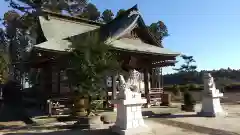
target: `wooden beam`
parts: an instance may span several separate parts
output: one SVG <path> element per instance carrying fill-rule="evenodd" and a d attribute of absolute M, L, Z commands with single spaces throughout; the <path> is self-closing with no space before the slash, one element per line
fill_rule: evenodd
<path fill-rule="evenodd" d="M 153 64 L 150 66 L 148 66 L 154 68 L 158 67 L 162 67 L 171 66 L 175 66 L 175 63 L 161 63 L 157 64 Z"/>
<path fill-rule="evenodd" d="M 165 60 L 163 61 L 156 61 L 152 62 L 152 64 L 156 64 L 167 63 L 175 63 L 173 64 L 177 63 L 177 61 L 171 60 Z"/>
<path fill-rule="evenodd" d="M 176 60 L 176 56 L 168 55 L 158 55 L 146 54 L 142 53 L 132 52 L 121 51 L 117 50 L 118 51 L 113 51 L 117 53 L 118 53 L 120 57 L 134 56 L 135 57 L 139 59 L 146 59 L 154 61 L 169 60 Z"/>
<path fill-rule="evenodd" d="M 160 67 L 171 66 L 175 66 L 175 63 L 177 62 L 173 61 L 164 61 L 157 63 L 155 63 L 155 64 L 150 61 L 144 60 L 140 61 L 138 61 L 135 68 L 140 68 L 138 69 L 147 68 L 155 68 Z"/>

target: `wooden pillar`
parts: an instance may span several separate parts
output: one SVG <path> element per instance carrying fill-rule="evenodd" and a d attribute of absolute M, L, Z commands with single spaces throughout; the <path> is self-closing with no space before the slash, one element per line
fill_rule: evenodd
<path fill-rule="evenodd" d="M 52 65 L 52 74 L 51 72 L 52 76 L 52 89 L 51 93 L 55 95 L 57 95 L 55 94 L 59 95 L 59 86 L 58 88 L 59 84 L 58 86 L 59 80 L 58 79 L 59 75 L 58 77 L 59 73 L 59 70 L 56 65 Z"/>
<path fill-rule="evenodd" d="M 149 107 L 150 103 L 150 99 L 149 90 L 150 92 L 149 87 L 149 69 L 145 68 L 144 71 L 144 84 L 145 92 L 145 96 L 147 100 L 146 108 L 147 107 Z"/>
<path fill-rule="evenodd" d="M 152 70 L 151 80 L 152 84 L 151 82 L 151 88 L 158 88 L 158 73 L 156 68 L 155 68 L 153 69 Z"/>
<path fill-rule="evenodd" d="M 160 80 L 159 84 L 160 82 L 160 87 L 163 88 L 163 74 L 162 76 L 163 71 L 161 67 L 160 69 Z"/>
<path fill-rule="evenodd" d="M 42 105 L 44 110 L 48 112 L 49 109 L 48 106 L 47 100 L 51 97 L 52 85 L 52 66 L 51 68 L 50 64 L 45 64 L 47 65 L 44 65 L 40 71 L 40 89 L 43 94 L 43 103 Z"/>
<path fill-rule="evenodd" d="M 59 94 L 61 94 L 61 70 L 58 70 L 57 77 L 57 89 Z"/>
<path fill-rule="evenodd" d="M 160 83 L 161 79 L 161 70 L 160 72 L 161 68 L 157 68 L 159 69 L 156 71 L 158 71 L 157 78 L 157 87 L 160 88 L 161 88 L 161 81 Z"/>
<path fill-rule="evenodd" d="M 112 75 L 112 98 L 110 99 L 115 100 L 116 99 L 117 93 L 117 88 L 116 84 L 117 76 L 116 75 Z M 117 111 L 117 106 L 115 103 L 113 106 L 113 111 Z"/>
<path fill-rule="evenodd" d="M 41 81 L 43 82 L 40 82 L 44 85 L 43 86 L 42 88 L 44 93 L 47 99 L 48 98 L 49 98 L 52 92 L 52 67 L 49 65 L 48 67 L 47 65 L 43 67 L 42 72 L 42 76 Z"/>
<path fill-rule="evenodd" d="M 149 80 L 150 78 L 150 86 L 153 88 L 155 88 L 155 79 L 154 75 L 155 75 L 154 69 L 153 69 L 149 71 L 150 76 Z"/>
<path fill-rule="evenodd" d="M 157 73 L 157 88 L 162 88 L 162 83 L 161 85 L 162 81 L 161 83 L 162 77 L 162 68 L 158 68 Z"/>

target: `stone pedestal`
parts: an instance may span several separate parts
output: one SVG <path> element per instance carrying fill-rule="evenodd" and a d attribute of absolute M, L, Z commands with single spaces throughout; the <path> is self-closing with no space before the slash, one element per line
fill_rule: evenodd
<path fill-rule="evenodd" d="M 151 133 L 150 127 L 149 129 L 147 125 L 145 125 L 142 115 L 142 113 L 141 109 L 142 105 L 146 103 L 146 99 L 136 98 L 132 98 L 134 99 L 123 100 L 125 99 L 113 100 L 112 103 L 117 104 L 117 119 L 115 125 L 111 127 L 112 131 L 117 133 L 121 135 L 132 135 L 146 133 Z"/>
<path fill-rule="evenodd" d="M 117 112 L 117 105 L 115 104 L 113 104 L 113 112 Z"/>
<path fill-rule="evenodd" d="M 204 83 L 204 87 L 202 101 L 202 108 L 201 110 L 198 114 L 202 116 L 213 117 L 219 116 L 223 116 L 227 115 L 226 111 L 225 113 L 220 103 L 220 98 L 223 97 L 223 93 L 220 93 L 218 89 L 216 89 L 215 83 L 213 78 L 210 73 L 204 73 L 203 79 Z"/>
<path fill-rule="evenodd" d="M 160 104 L 163 106 L 170 106 L 171 104 L 171 95 L 167 93 L 162 93 L 161 98 L 162 103 Z"/>
<path fill-rule="evenodd" d="M 226 116 L 227 114 L 223 109 L 220 102 L 220 98 L 224 96 L 223 95 L 222 93 L 218 93 L 217 95 L 217 93 L 213 95 L 209 94 L 210 95 L 203 95 L 202 104 L 202 108 L 200 112 L 198 114 L 202 116 L 211 117 L 222 116 Z"/>
<path fill-rule="evenodd" d="M 85 116 L 87 117 L 82 117 L 76 118 L 79 120 L 75 123 L 74 123 L 73 127 L 80 129 L 102 129 L 103 127 L 103 122 L 101 120 L 100 116 Z"/>

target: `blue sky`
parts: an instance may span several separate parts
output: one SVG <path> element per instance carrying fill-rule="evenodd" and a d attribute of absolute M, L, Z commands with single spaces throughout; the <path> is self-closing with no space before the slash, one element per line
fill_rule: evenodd
<path fill-rule="evenodd" d="M 98 8 L 101 12 L 105 9 L 111 9 L 115 13 L 122 8 L 127 9 L 137 4 L 140 11 L 146 23 L 149 24 L 162 20 L 167 26 L 171 35 L 164 40 L 164 47 L 185 54 L 194 56 L 199 70 L 205 69 L 210 70 L 210 69 L 229 68 L 240 69 L 240 64 L 238 60 L 240 56 L 240 36 L 240 13 L 240 0 L 231 0 L 231 2 L 224 0 L 177 0 L 151 0 L 151 2 L 144 0 L 91 0 Z M 0 5 L 0 16 L 7 10 L 7 5 L 1 0 Z M 164 72 L 171 72 L 171 68 L 165 68 Z M 182 63 L 180 62 L 176 65 L 177 67 Z"/>

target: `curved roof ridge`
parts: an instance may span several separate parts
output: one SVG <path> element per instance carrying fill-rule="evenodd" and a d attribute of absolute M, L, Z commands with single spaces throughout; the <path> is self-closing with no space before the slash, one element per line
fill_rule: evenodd
<path fill-rule="evenodd" d="M 136 33 L 139 38 L 143 41 L 149 44 L 163 48 L 162 44 L 158 40 L 149 30 L 146 25 L 140 13 L 139 12 L 137 5 L 134 5 L 133 7 L 127 10 L 122 14 L 118 16 L 108 23 L 104 23 L 100 22 L 92 21 L 84 18 L 69 16 L 54 12 L 46 10 L 43 10 L 44 14 L 45 12 L 46 14 L 47 19 L 49 16 L 56 17 L 68 20 L 72 20 L 73 21 L 87 23 L 93 25 L 100 26 L 100 29 L 105 31 L 104 33 L 108 36 L 112 36 L 109 34 L 118 34 L 122 35 L 123 33 L 130 32 L 132 30 L 136 28 L 137 27 L 131 27 L 131 28 L 121 25 L 122 22 L 124 24 L 126 21 L 126 24 L 133 26 L 137 26 L 141 29 L 136 30 Z M 120 28 L 118 27 L 129 28 L 129 29 L 126 30 L 121 32 L 124 32 L 120 34 L 118 31 L 115 31 Z M 135 15 L 139 16 L 136 18 L 131 16 L 137 16 Z M 112 33 L 113 31 L 117 32 L 117 33 Z M 119 23 L 120 22 L 121 22 L 120 24 Z"/>
<path fill-rule="evenodd" d="M 72 16 L 64 15 L 60 13 L 55 12 L 48 10 L 44 9 L 43 11 L 42 9 L 42 12 L 48 15 L 56 17 L 63 18 L 68 20 L 77 21 L 85 22 L 91 24 L 100 26 L 106 24 L 103 22 L 95 21 L 80 17 Z"/>
<path fill-rule="evenodd" d="M 133 22 L 136 23 L 137 25 L 141 25 L 140 26 L 138 26 L 142 28 L 142 32 L 147 33 L 148 37 L 149 38 L 148 40 L 147 40 L 143 38 L 147 38 L 146 35 L 137 34 L 141 40 L 142 39 L 145 42 L 150 44 L 153 45 L 163 48 L 162 43 L 161 45 L 161 41 L 160 43 L 149 30 L 146 25 L 138 9 L 137 4 L 135 5 L 131 8 L 127 10 L 122 14 L 117 17 L 110 22 L 105 25 L 102 26 L 103 30 L 105 28 L 103 27 L 108 27 L 109 25 L 114 24 L 118 21 L 122 19 L 127 16 L 129 17 L 130 16 L 134 14 L 138 14 L 138 18 L 137 19 L 138 21 Z M 135 27 L 133 28 L 132 26 L 133 29 L 131 29 L 132 31 Z M 149 42 L 149 39 L 152 41 Z"/>

